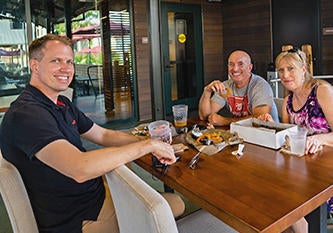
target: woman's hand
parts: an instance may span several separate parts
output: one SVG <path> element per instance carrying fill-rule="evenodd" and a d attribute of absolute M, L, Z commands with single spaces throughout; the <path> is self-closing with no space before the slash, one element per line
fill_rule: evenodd
<path fill-rule="evenodd" d="M 314 136 L 308 136 L 306 140 L 306 145 L 305 154 L 313 154 L 321 150 L 322 149 L 322 145 L 318 139 L 317 139 L 316 135 L 312 135 Z"/>

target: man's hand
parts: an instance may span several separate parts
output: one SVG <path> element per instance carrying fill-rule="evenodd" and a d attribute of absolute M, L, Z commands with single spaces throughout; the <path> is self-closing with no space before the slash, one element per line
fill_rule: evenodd
<path fill-rule="evenodd" d="M 211 93 L 213 92 L 217 92 L 221 94 L 223 93 L 226 88 L 225 87 L 223 83 L 219 80 L 214 80 L 216 81 L 213 81 L 204 88 L 204 91 L 207 92 Z"/>
<path fill-rule="evenodd" d="M 275 122 L 274 121 L 272 117 L 269 113 L 265 113 L 260 115 L 256 118 L 263 121 Z"/>
<path fill-rule="evenodd" d="M 153 149 L 152 153 L 161 163 L 165 164 L 170 165 L 176 162 L 176 159 L 173 148 L 170 144 L 157 140 L 151 139 L 154 145 L 152 146 L 157 149 Z"/>

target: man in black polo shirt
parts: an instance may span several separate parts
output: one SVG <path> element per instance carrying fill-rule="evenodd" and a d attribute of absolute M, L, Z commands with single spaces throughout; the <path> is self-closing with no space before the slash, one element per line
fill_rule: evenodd
<path fill-rule="evenodd" d="M 105 190 L 101 176 L 107 172 L 119 166 L 148 153 L 153 153 L 162 163 L 171 164 L 176 160 L 171 145 L 159 141 L 150 139 L 142 140 L 127 134 L 103 128 L 94 123 L 73 105 L 70 100 L 58 93 L 67 89 L 73 78 L 74 72 L 74 56 L 71 42 L 68 38 L 49 34 L 32 42 L 29 48 L 29 54 L 31 74 L 30 83 L 12 105 L 4 117 L 1 128 L 0 135 L 1 150 L 4 158 L 12 163 L 18 168 L 27 189 L 40 232 L 101 232 L 117 232 L 118 228 L 112 203 L 109 195 L 105 195 Z M 83 146 L 80 137 L 104 146 L 105 148 L 87 152 Z"/>

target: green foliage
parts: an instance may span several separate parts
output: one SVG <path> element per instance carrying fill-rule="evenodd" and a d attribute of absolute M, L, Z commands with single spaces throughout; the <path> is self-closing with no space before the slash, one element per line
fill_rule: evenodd
<path fill-rule="evenodd" d="M 84 58 L 85 57 L 81 54 L 75 54 L 75 59 L 74 57 L 75 64 L 83 64 L 82 61 Z"/>
<path fill-rule="evenodd" d="M 86 53 L 88 54 L 76 54 L 75 57 L 75 64 L 87 64 L 98 65 L 102 65 L 102 61 L 103 61 L 101 53 L 97 54 L 92 54 Z"/>
<path fill-rule="evenodd" d="M 88 26 L 93 25 L 95 25 L 99 23 L 99 11 L 95 10 L 90 10 L 78 16 L 72 20 L 72 27 L 71 25 L 72 30 L 75 30 L 79 28 Z M 66 28 L 65 23 L 54 24 L 55 29 L 55 33 L 60 34 L 65 34 L 66 32 Z"/>
<path fill-rule="evenodd" d="M 89 26 L 99 24 L 99 11 L 95 10 L 90 10 L 78 16 L 72 20 L 71 28 L 73 30 L 80 29 L 78 28 Z M 88 64 L 101 65 L 102 63 L 102 55 L 101 53 L 97 54 L 80 54 L 76 53 L 74 59 L 76 64 Z M 65 23 L 60 23 L 55 25 L 55 33 L 60 34 L 65 34 L 66 32 L 66 28 Z M 83 48 L 87 46 L 92 47 L 92 41 L 86 42 L 82 41 Z"/>

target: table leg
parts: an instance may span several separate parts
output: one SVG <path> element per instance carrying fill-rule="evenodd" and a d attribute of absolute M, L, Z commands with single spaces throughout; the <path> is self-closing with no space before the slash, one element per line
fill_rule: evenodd
<path fill-rule="evenodd" d="M 89 84 L 89 80 L 88 80 L 84 82 L 84 87 L 86 91 L 86 94 L 89 96 L 90 93 L 89 92 L 90 87 Z"/>
<path fill-rule="evenodd" d="M 309 233 L 327 233 L 327 207 L 325 202 L 324 204 L 323 204 L 313 211 L 306 216 L 305 217 L 308 222 L 309 226 Z"/>

